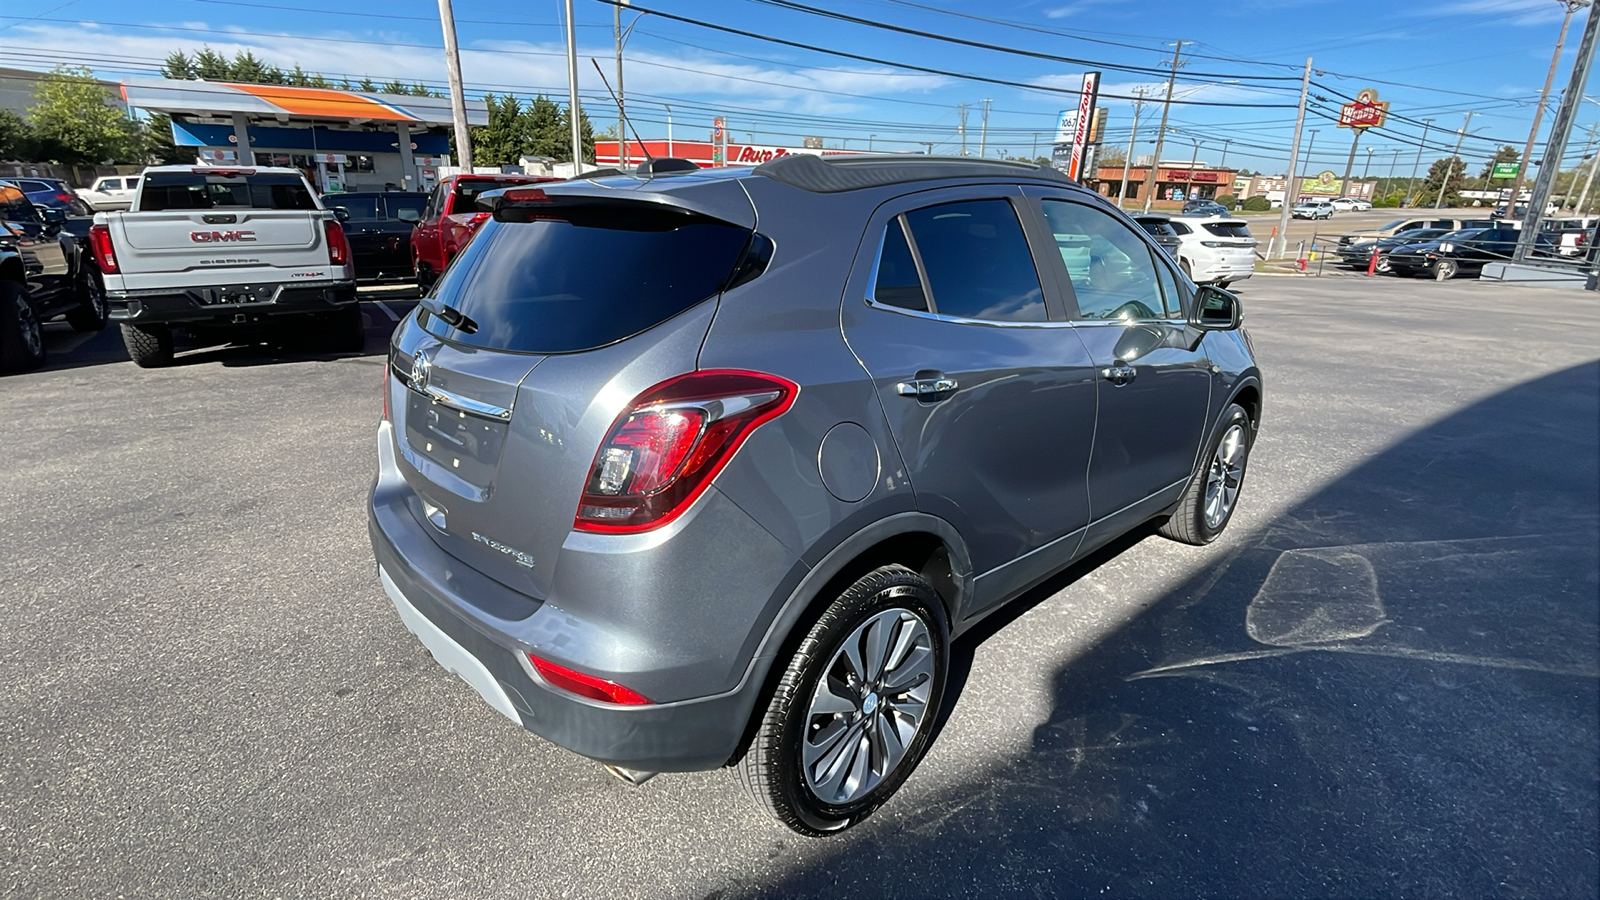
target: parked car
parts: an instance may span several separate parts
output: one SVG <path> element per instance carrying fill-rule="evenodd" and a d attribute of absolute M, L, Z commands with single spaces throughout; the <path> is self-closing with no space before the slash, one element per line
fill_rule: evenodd
<path fill-rule="evenodd" d="M 66 182 L 58 179 L 29 177 L 9 179 L 10 183 L 18 187 L 36 207 L 64 209 L 69 216 L 90 216 L 92 212 L 84 201 L 75 195 Z"/>
<path fill-rule="evenodd" d="M 141 176 L 137 175 L 100 177 L 88 188 L 76 190 L 76 194 L 93 212 L 125 210 L 131 207 L 137 193 Z"/>
<path fill-rule="evenodd" d="M 1169 254 L 1174 260 L 1178 259 L 1182 241 L 1170 218 L 1164 215 L 1146 214 L 1137 214 L 1132 217 L 1159 246 Z"/>
<path fill-rule="evenodd" d="M 1517 203 L 1512 218 L 1520 221 L 1526 217 L 1529 206 L 1525 203 Z M 1498 205 L 1490 214 L 1491 218 L 1500 219 L 1506 217 L 1507 206 L 1503 203 Z M 1556 214 L 1559 210 L 1552 204 L 1546 204 L 1544 215 L 1548 216 Z"/>
<path fill-rule="evenodd" d="M 95 331 L 104 327 L 108 310 L 98 275 L 75 237 L 61 228 L 66 216 L 61 208 L 36 208 L 16 184 L 0 181 L 0 372 L 18 372 L 42 365 L 46 358 L 42 324 L 61 314 L 76 331 Z"/>
<path fill-rule="evenodd" d="M 1215 201 L 1210 199 L 1199 199 L 1187 201 L 1182 208 L 1181 214 L 1187 216 L 1208 216 L 1227 217 L 1231 215 L 1228 209 Z"/>
<path fill-rule="evenodd" d="M 1404 231 L 1388 237 L 1340 246 L 1337 251 L 1342 264 L 1348 267 L 1364 270 L 1371 264 L 1373 253 L 1377 252 L 1376 272 L 1387 273 L 1390 269 L 1388 255 L 1393 249 L 1410 244 L 1431 241 L 1449 233 L 1448 229 L 1436 228 L 1422 228 Z"/>
<path fill-rule="evenodd" d="M 1241 218 L 1215 218 L 1171 220 L 1171 226 L 1179 237 L 1180 245 L 1177 257 L 1185 274 L 1198 284 L 1217 284 L 1223 286 L 1250 278 L 1254 272 L 1258 242 L 1249 232 L 1248 224 Z"/>
<path fill-rule="evenodd" d="M 492 193 L 493 216 L 392 338 L 368 523 L 380 581 L 404 623 L 433 654 L 511 721 L 636 783 L 658 773 L 735 766 L 759 806 L 802 835 L 835 834 L 865 817 L 901 787 L 927 749 L 951 664 L 950 641 L 1032 586 L 1142 522 L 1158 520 L 1165 536 L 1200 545 L 1218 536 L 1234 512 L 1261 408 L 1261 383 L 1233 294 L 1191 284 L 1135 223 L 1100 197 L 1050 169 L 992 160 L 788 155 L 752 168 L 647 177 L 621 175 Z"/>
<path fill-rule="evenodd" d="M 1331 219 L 1334 213 L 1334 206 L 1328 200 L 1302 200 L 1292 207 L 1291 214 L 1292 218 L 1321 219 Z"/>
<path fill-rule="evenodd" d="M 325 206 L 333 211 L 341 223 L 350 246 L 358 284 L 376 284 L 414 281 L 415 277 L 411 254 L 411 240 L 415 226 L 420 222 L 428 199 L 424 192 L 355 192 L 326 195 L 322 198 Z"/>
<path fill-rule="evenodd" d="M 1520 232 L 1516 229 L 1496 225 L 1489 228 L 1469 228 L 1447 234 L 1435 240 L 1396 248 L 1389 253 L 1390 271 L 1399 275 L 1428 275 L 1442 281 L 1461 275 L 1477 275 L 1487 263 L 1510 261 Z M 1537 235 L 1534 252 L 1539 255 L 1554 255 L 1557 244 L 1555 237 L 1547 232 Z"/>
<path fill-rule="evenodd" d="M 1353 211 L 1363 211 L 1372 209 L 1372 203 L 1363 199 L 1351 197 L 1340 197 L 1329 202 L 1335 210 L 1344 212 Z"/>
<path fill-rule="evenodd" d="M 463 174 L 449 177 L 435 186 L 429 197 L 420 221 L 413 230 L 410 243 L 414 275 L 419 285 L 425 290 L 439 277 L 490 215 L 475 206 L 477 196 L 486 191 L 519 185 L 530 185 L 560 180 L 551 177 L 510 174 Z"/>
<path fill-rule="evenodd" d="M 1564 257 L 1574 257 L 1582 255 L 1588 244 L 1590 234 L 1600 222 L 1600 217 L 1591 216 L 1575 217 L 1548 218 L 1540 221 L 1541 230 L 1551 233 L 1557 241 L 1556 253 Z"/>
<path fill-rule="evenodd" d="M 130 358 L 141 368 L 171 364 L 177 330 L 208 337 L 251 335 L 270 327 L 337 351 L 360 351 L 366 332 L 358 304 L 349 244 L 335 215 L 322 207 L 298 168 L 165 166 L 146 169 L 131 210 L 96 214 L 89 241 L 106 285 L 111 320 L 118 322 Z"/>
<path fill-rule="evenodd" d="M 1358 242 L 1389 237 L 1404 231 L 1426 228 L 1453 231 L 1469 228 L 1487 228 L 1495 223 L 1487 219 L 1462 219 L 1450 217 L 1414 217 L 1395 219 L 1378 228 L 1360 229 L 1340 234 L 1339 245 L 1343 246 Z"/>

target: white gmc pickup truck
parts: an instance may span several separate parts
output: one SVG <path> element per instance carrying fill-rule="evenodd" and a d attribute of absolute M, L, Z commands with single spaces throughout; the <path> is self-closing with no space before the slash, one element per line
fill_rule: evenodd
<path fill-rule="evenodd" d="M 197 166 L 169 166 L 146 168 L 129 211 L 96 213 L 89 242 L 103 277 L 111 321 L 119 323 L 130 358 L 141 367 L 163 366 L 172 362 L 175 328 L 207 340 L 228 340 L 273 326 L 342 351 L 359 351 L 364 337 L 349 246 L 334 213 L 324 209 L 298 170 L 286 168 L 228 168 Z"/>

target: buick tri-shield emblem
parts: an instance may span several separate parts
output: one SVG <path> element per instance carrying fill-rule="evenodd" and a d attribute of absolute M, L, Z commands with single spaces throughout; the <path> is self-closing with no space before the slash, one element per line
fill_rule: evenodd
<path fill-rule="evenodd" d="M 426 393 L 431 372 L 432 361 L 429 353 L 437 348 L 424 347 L 417 350 L 413 357 L 410 375 L 410 387 L 420 392 Z"/>

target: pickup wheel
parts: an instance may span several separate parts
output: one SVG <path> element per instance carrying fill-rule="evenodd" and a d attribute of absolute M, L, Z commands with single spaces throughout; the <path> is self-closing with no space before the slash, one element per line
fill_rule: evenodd
<path fill-rule="evenodd" d="M 168 366 L 172 363 L 174 342 L 171 329 L 166 327 L 121 324 L 121 334 L 129 356 L 136 365 L 142 368 L 152 368 Z"/>
<path fill-rule="evenodd" d="M 92 268 L 85 266 L 81 270 L 75 289 L 80 304 L 68 311 L 65 317 L 70 326 L 77 332 L 90 332 L 102 330 L 107 323 L 108 306 L 100 277 Z"/>
<path fill-rule="evenodd" d="M 329 335 L 331 348 L 336 352 L 359 353 L 365 348 L 365 319 L 360 307 L 360 303 L 356 302 L 340 310 L 332 316 Z"/>
<path fill-rule="evenodd" d="M 8 279 L 0 279 L 0 372 L 18 372 L 36 368 L 44 363 L 46 356 L 40 323 L 24 286 L 19 282 Z"/>

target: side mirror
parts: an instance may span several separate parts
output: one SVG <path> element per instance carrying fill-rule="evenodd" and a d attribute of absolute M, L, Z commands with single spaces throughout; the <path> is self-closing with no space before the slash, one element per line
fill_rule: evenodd
<path fill-rule="evenodd" d="M 1194 327 L 1204 330 L 1232 330 L 1238 328 L 1242 320 L 1242 308 L 1237 297 L 1230 292 L 1214 286 L 1207 285 L 1200 287 L 1195 296 L 1195 312 L 1189 323 Z"/>
<path fill-rule="evenodd" d="M 336 218 L 339 222 L 344 222 L 350 220 L 350 215 L 347 208 L 341 206 L 337 206 L 332 208 Z"/>

